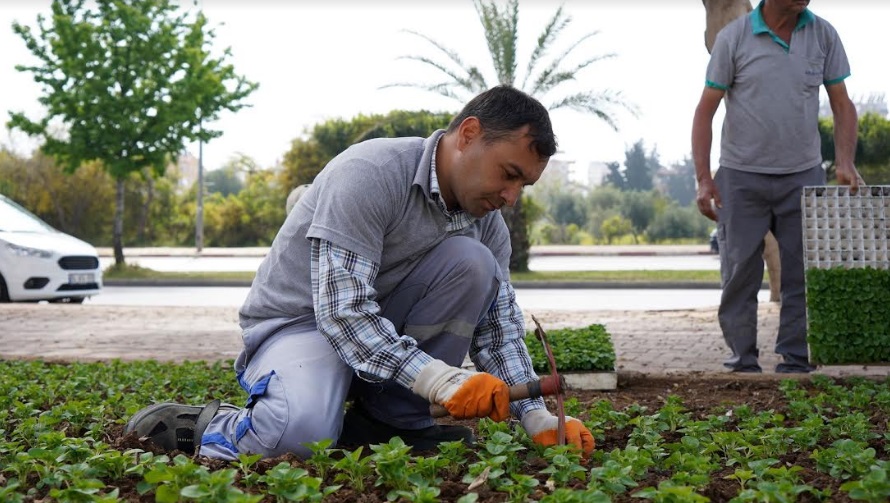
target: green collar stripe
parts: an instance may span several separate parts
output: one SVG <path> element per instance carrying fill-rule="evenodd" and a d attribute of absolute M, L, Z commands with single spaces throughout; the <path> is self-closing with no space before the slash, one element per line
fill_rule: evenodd
<path fill-rule="evenodd" d="M 787 49 L 788 45 L 769 28 L 765 22 L 762 15 L 763 0 L 757 6 L 749 15 L 752 25 L 752 31 L 754 35 L 764 34 L 765 33 L 770 35 L 776 43 Z M 795 27 L 794 31 L 798 31 L 811 22 L 815 20 L 815 17 L 809 9 L 805 9 L 801 14 Z"/>
<path fill-rule="evenodd" d="M 843 81 L 851 75 L 849 73 L 845 75 L 837 78 L 825 81 L 822 83 L 826 86 L 828 86 L 839 83 Z"/>

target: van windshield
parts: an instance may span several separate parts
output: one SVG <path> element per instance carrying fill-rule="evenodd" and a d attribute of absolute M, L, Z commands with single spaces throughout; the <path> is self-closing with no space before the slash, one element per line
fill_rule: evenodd
<path fill-rule="evenodd" d="M 22 207 L 7 198 L 0 196 L 0 231 L 15 232 L 50 233 L 57 231 L 32 214 Z"/>

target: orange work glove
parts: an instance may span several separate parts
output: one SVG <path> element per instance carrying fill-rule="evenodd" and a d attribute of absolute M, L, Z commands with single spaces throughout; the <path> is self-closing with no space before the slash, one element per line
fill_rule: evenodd
<path fill-rule="evenodd" d="M 521 421 L 523 427 L 535 443 L 544 446 L 557 445 L 558 427 L 558 418 L 544 409 L 535 409 L 524 414 Z M 595 449 L 595 441 L 591 433 L 580 420 L 566 416 L 566 440 L 567 444 L 573 445 L 582 451 L 583 457 L 588 458 Z"/>
<path fill-rule="evenodd" d="M 460 419 L 488 417 L 496 421 L 504 421 L 509 415 L 509 388 L 505 382 L 491 374 L 469 371 L 451 366 L 440 360 L 434 360 L 421 370 L 412 388 L 413 392 L 433 403 L 444 406 L 452 417 Z"/>

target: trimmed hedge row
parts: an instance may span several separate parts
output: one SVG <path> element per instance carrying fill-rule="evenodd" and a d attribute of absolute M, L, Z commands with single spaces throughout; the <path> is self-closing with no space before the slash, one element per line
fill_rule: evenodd
<path fill-rule="evenodd" d="M 824 365 L 837 364 L 861 364 L 890 362 L 890 270 L 870 268 L 839 268 L 824 269 L 811 268 L 806 271 L 806 288 L 809 348 L 811 362 Z"/>
<path fill-rule="evenodd" d="M 547 339 L 553 351 L 556 365 L 560 372 L 575 371 L 614 371 L 616 358 L 611 336 L 602 324 L 593 324 L 587 327 L 578 329 L 557 329 L 547 331 Z M 548 373 L 550 369 L 542 344 L 537 338 L 533 332 L 527 332 L 525 339 L 526 345 L 529 349 L 535 371 L 541 373 Z"/>

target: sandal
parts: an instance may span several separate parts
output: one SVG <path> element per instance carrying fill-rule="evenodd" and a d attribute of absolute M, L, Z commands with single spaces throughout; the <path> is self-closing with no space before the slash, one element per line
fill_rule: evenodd
<path fill-rule="evenodd" d="M 222 405 L 219 400 L 213 400 L 205 406 L 191 406 L 173 403 L 166 403 L 154 404 L 139 411 L 131 418 L 124 429 L 124 433 L 136 432 L 140 439 L 146 439 L 166 451 L 180 450 L 188 454 L 194 454 L 197 445 L 201 445 L 201 438 L 208 425 Z M 238 410 L 234 406 L 224 405 L 223 409 Z"/>

